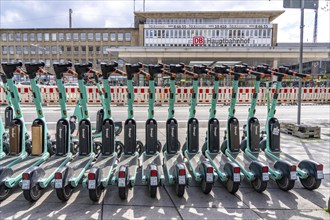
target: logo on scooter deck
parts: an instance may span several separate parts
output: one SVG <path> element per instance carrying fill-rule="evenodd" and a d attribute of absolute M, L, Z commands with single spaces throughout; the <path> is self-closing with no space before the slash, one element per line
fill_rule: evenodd
<path fill-rule="evenodd" d="M 195 126 L 193 126 L 193 136 L 196 136 L 196 131 L 197 127 Z"/>
<path fill-rule="evenodd" d="M 234 135 L 237 136 L 237 131 L 238 129 L 237 128 L 239 127 L 235 126 L 234 129 Z"/>
<path fill-rule="evenodd" d="M 277 127 L 275 127 L 272 132 L 272 134 L 277 136 L 278 134 L 279 136 L 280 129 Z"/>
<path fill-rule="evenodd" d="M 64 129 L 60 128 L 59 129 L 59 139 L 62 139 L 62 130 Z"/>
<path fill-rule="evenodd" d="M 171 136 L 174 137 L 175 137 L 175 133 L 174 135 L 175 131 L 173 126 L 171 129 Z"/>
<path fill-rule="evenodd" d="M 132 138 L 132 128 L 129 128 L 128 131 L 128 137 L 131 138 Z"/>
<path fill-rule="evenodd" d="M 150 128 L 150 137 L 153 138 L 153 136 L 154 128 Z"/>
<path fill-rule="evenodd" d="M 110 136 L 110 129 L 108 128 L 106 128 L 105 133 L 106 138 L 109 138 Z"/>
<path fill-rule="evenodd" d="M 82 138 L 85 139 L 86 135 L 86 133 L 85 135 L 86 129 L 82 129 Z"/>
<path fill-rule="evenodd" d="M 214 127 L 214 137 L 217 137 L 217 127 Z"/>

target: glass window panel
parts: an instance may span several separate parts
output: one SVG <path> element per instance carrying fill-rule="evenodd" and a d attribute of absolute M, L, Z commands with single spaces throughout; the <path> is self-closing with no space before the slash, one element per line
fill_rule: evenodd
<path fill-rule="evenodd" d="M 30 46 L 30 53 L 32 54 L 36 54 L 36 47 L 34 46 Z"/>
<path fill-rule="evenodd" d="M 5 42 L 6 40 L 7 42 L 7 34 L 6 33 L 2 33 L 1 36 L 1 40 Z"/>
<path fill-rule="evenodd" d="M 8 36 L 9 41 L 14 41 L 14 34 L 13 33 L 9 33 Z"/>
<path fill-rule="evenodd" d="M 29 54 L 29 51 L 28 46 L 23 46 L 23 53 L 25 54 Z"/>
<path fill-rule="evenodd" d="M 7 46 L 2 46 L 2 54 L 5 55 L 7 54 Z"/>
<path fill-rule="evenodd" d="M 30 33 L 30 41 L 35 41 L 35 33 Z"/>
<path fill-rule="evenodd" d="M 44 41 L 49 41 L 50 39 L 50 37 L 49 33 L 44 33 Z"/>
<path fill-rule="evenodd" d="M 79 40 L 78 37 L 78 33 L 73 33 L 73 39 L 74 41 L 78 41 Z"/>
<path fill-rule="evenodd" d="M 94 39 L 94 34 L 92 33 L 88 33 L 88 41 L 93 41 Z"/>
<path fill-rule="evenodd" d="M 57 49 L 56 45 L 54 45 L 50 48 L 52 48 L 52 54 L 56 54 L 57 53 Z"/>
<path fill-rule="evenodd" d="M 50 52 L 50 46 L 45 46 L 45 54 L 49 54 Z"/>
<path fill-rule="evenodd" d="M 9 46 L 9 54 L 14 54 L 14 46 Z"/>
<path fill-rule="evenodd" d="M 16 46 L 16 54 L 22 54 L 21 46 Z"/>
<path fill-rule="evenodd" d="M 101 33 L 95 33 L 95 39 L 96 41 L 100 41 L 101 39 Z"/>
<path fill-rule="evenodd" d="M 66 41 L 71 41 L 71 33 L 66 33 Z"/>
<path fill-rule="evenodd" d="M 108 46 L 103 46 L 103 54 L 107 54 L 108 53 L 107 50 Z"/>
<path fill-rule="evenodd" d="M 16 41 L 19 42 L 21 41 L 21 33 L 16 33 Z"/>
<path fill-rule="evenodd" d="M 37 41 L 42 41 L 42 33 L 37 33 Z"/>
<path fill-rule="evenodd" d="M 57 34 L 56 33 L 52 33 L 51 35 L 52 41 L 57 41 Z"/>
<path fill-rule="evenodd" d="M 82 41 L 86 41 L 86 33 L 80 33 L 80 40 Z"/>
<path fill-rule="evenodd" d="M 104 33 L 102 34 L 103 40 L 104 41 L 108 41 L 109 35 L 108 33 Z"/>
<path fill-rule="evenodd" d="M 116 34 L 112 32 L 111 34 L 110 32 L 110 40 L 112 41 L 116 41 Z"/>
<path fill-rule="evenodd" d="M 127 41 L 131 41 L 131 33 L 130 32 L 126 32 L 125 35 L 125 40 Z"/>
<path fill-rule="evenodd" d="M 118 33 L 118 41 L 123 41 L 123 33 Z"/>
<path fill-rule="evenodd" d="M 59 41 L 64 41 L 64 33 L 59 33 Z"/>

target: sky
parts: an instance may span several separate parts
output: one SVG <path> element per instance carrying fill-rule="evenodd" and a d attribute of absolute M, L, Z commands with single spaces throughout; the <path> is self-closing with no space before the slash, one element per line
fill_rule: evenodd
<path fill-rule="evenodd" d="M 59 0 L 55 1 L 43 0 L 0 0 L 0 28 L 64 28 L 69 26 L 69 9 L 73 9 L 72 20 L 72 25 L 76 28 L 93 28 L 116 27 L 133 27 L 134 21 L 134 1 L 135 3 L 135 11 L 143 11 L 143 0 Z M 200 0 L 145 0 L 145 11 L 242 11 L 265 10 L 285 10 L 284 14 L 278 17 L 273 23 L 277 23 L 279 28 L 278 37 L 278 42 L 300 42 L 300 9 L 283 9 L 283 0 L 210 0 L 206 1 Z M 319 0 L 317 42 L 330 42 L 330 0 Z M 315 15 L 314 10 L 305 8 L 304 13 L 304 42 L 313 42 L 314 17 Z"/>

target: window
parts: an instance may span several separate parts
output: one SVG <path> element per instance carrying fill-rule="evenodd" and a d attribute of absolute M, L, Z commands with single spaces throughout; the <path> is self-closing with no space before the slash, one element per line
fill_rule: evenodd
<path fill-rule="evenodd" d="M 21 33 L 16 33 L 16 41 L 19 42 L 21 41 Z"/>
<path fill-rule="evenodd" d="M 108 33 L 103 33 L 102 36 L 103 37 L 103 41 L 108 41 L 108 36 L 109 38 Z"/>
<path fill-rule="evenodd" d="M 56 45 L 54 45 L 50 48 L 52 48 L 52 54 L 56 54 L 57 53 L 57 49 Z"/>
<path fill-rule="evenodd" d="M 114 33 L 110 33 L 110 41 L 116 41 L 116 34 Z"/>
<path fill-rule="evenodd" d="M 57 41 L 57 34 L 56 33 L 52 33 L 51 35 L 52 41 Z"/>
<path fill-rule="evenodd" d="M 50 59 L 46 59 L 45 61 L 45 65 L 46 67 L 50 67 Z"/>
<path fill-rule="evenodd" d="M 50 46 L 45 46 L 44 51 L 45 49 L 45 54 L 49 54 L 50 52 Z"/>
<path fill-rule="evenodd" d="M 43 54 L 43 52 L 44 48 L 38 46 L 37 51 L 39 55 Z"/>
<path fill-rule="evenodd" d="M 103 54 L 107 54 L 108 53 L 107 50 L 108 46 L 103 46 Z"/>
<path fill-rule="evenodd" d="M 123 41 L 123 33 L 118 33 L 118 41 Z"/>
<path fill-rule="evenodd" d="M 57 64 L 58 63 L 57 59 L 52 59 L 52 64 Z"/>
<path fill-rule="evenodd" d="M 71 33 L 66 33 L 66 41 L 71 41 Z"/>
<path fill-rule="evenodd" d="M 78 37 L 78 33 L 73 33 L 73 39 L 74 41 L 78 41 L 79 40 Z"/>
<path fill-rule="evenodd" d="M 35 41 L 35 33 L 30 33 L 30 41 Z"/>
<path fill-rule="evenodd" d="M 9 33 L 8 35 L 9 41 L 14 41 L 14 37 L 13 33 Z"/>
<path fill-rule="evenodd" d="M 88 46 L 88 50 L 90 54 L 93 54 L 94 49 L 93 46 Z"/>
<path fill-rule="evenodd" d="M 59 46 L 59 54 L 63 54 L 64 50 L 64 46 Z"/>
<path fill-rule="evenodd" d="M 37 41 L 42 41 L 42 33 L 37 33 Z"/>
<path fill-rule="evenodd" d="M 58 35 L 59 38 L 59 41 L 64 41 L 64 33 L 59 33 L 59 37 Z"/>
<path fill-rule="evenodd" d="M 96 64 L 98 67 L 101 63 L 101 59 L 96 59 Z"/>
<path fill-rule="evenodd" d="M 49 33 L 44 33 L 44 41 L 49 41 L 50 39 L 50 37 Z"/>
<path fill-rule="evenodd" d="M 28 46 L 23 46 L 23 52 L 24 54 L 28 54 L 29 53 L 28 48 Z"/>
<path fill-rule="evenodd" d="M 100 46 L 96 46 L 95 49 L 96 47 L 95 51 L 96 49 L 96 54 L 100 54 L 101 52 Z"/>
<path fill-rule="evenodd" d="M 30 46 L 30 54 L 36 54 L 36 47 L 34 46 Z"/>
<path fill-rule="evenodd" d="M 74 54 L 78 54 L 79 50 L 79 47 L 78 46 L 74 46 Z"/>
<path fill-rule="evenodd" d="M 125 40 L 127 41 L 131 41 L 131 34 L 132 33 L 128 32 L 126 33 L 125 34 Z"/>
<path fill-rule="evenodd" d="M 86 41 L 86 33 L 80 33 L 80 40 L 82 41 Z"/>
<path fill-rule="evenodd" d="M 101 39 L 101 34 L 99 33 L 95 33 L 95 39 L 96 41 L 100 41 Z"/>
<path fill-rule="evenodd" d="M 2 58 L 2 62 L 5 63 L 9 62 L 8 61 L 7 58 Z"/>
<path fill-rule="evenodd" d="M 94 35 L 93 37 L 93 33 L 88 33 L 88 41 L 93 41 Z"/>
<path fill-rule="evenodd" d="M 7 34 L 6 33 L 2 33 L 1 36 L 1 40 L 3 41 L 7 41 Z"/>
<path fill-rule="evenodd" d="M 86 46 L 81 46 L 81 51 L 84 55 L 86 52 Z"/>
<path fill-rule="evenodd" d="M 28 41 L 28 34 L 27 33 L 23 33 L 23 40 L 24 42 Z"/>
<path fill-rule="evenodd" d="M 5 55 L 7 54 L 7 46 L 2 46 L 2 54 Z"/>
<path fill-rule="evenodd" d="M 67 54 L 71 54 L 72 50 L 71 46 L 67 46 L 66 48 Z"/>

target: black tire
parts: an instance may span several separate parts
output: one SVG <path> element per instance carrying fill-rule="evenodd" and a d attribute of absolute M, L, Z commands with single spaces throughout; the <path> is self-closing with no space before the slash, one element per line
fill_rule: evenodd
<path fill-rule="evenodd" d="M 115 135 L 118 136 L 119 136 L 122 131 L 122 126 L 118 126 L 116 127 L 115 128 Z"/>
<path fill-rule="evenodd" d="M 181 198 L 182 198 L 185 192 L 185 185 L 182 185 L 176 184 L 175 188 L 177 196 Z"/>
<path fill-rule="evenodd" d="M 51 156 L 55 154 L 56 152 L 56 143 L 54 144 L 50 142 L 47 144 L 47 149 L 50 155 Z"/>
<path fill-rule="evenodd" d="M 226 183 L 226 188 L 229 193 L 234 194 L 238 191 L 240 184 L 240 182 L 234 182 L 233 180 L 229 179 Z"/>
<path fill-rule="evenodd" d="M 120 141 L 116 141 L 115 145 L 116 143 L 116 149 L 117 157 L 118 159 L 121 155 L 124 149 L 124 146 L 122 142 Z"/>
<path fill-rule="evenodd" d="M 313 176 L 309 175 L 308 177 L 304 179 L 300 178 L 299 178 L 301 183 L 304 187 L 305 188 L 309 190 L 313 190 L 319 188 L 319 187 L 321 183 L 321 179 L 317 179 Z"/>
<path fill-rule="evenodd" d="M 149 190 L 151 199 L 152 198 L 156 198 L 157 194 L 157 188 L 159 187 L 155 186 L 150 186 L 149 184 Z"/>
<path fill-rule="evenodd" d="M 182 153 L 182 156 L 185 157 L 185 153 L 183 152 L 185 152 L 187 147 L 187 143 L 185 142 L 182 147 L 181 149 Z"/>
<path fill-rule="evenodd" d="M 213 185 L 213 183 L 206 182 L 204 179 L 202 179 L 201 184 L 201 188 L 203 193 L 205 194 L 209 194 L 212 189 Z"/>
<path fill-rule="evenodd" d="M 128 195 L 128 188 L 129 190 L 128 186 L 124 187 L 118 187 L 118 191 L 120 199 L 124 200 L 127 199 Z"/>
<path fill-rule="evenodd" d="M 72 142 L 71 142 L 70 147 L 70 151 L 74 156 L 78 151 L 78 145 Z"/>
<path fill-rule="evenodd" d="M 267 183 L 269 182 L 263 181 L 259 178 L 261 177 L 257 177 L 256 179 L 251 182 L 253 189 L 257 192 L 261 193 L 266 190 L 267 186 Z"/>
<path fill-rule="evenodd" d="M 30 202 L 34 202 L 38 200 L 42 195 L 42 189 L 38 184 L 36 185 L 29 190 L 23 190 L 23 194 L 25 199 Z"/>
<path fill-rule="evenodd" d="M 204 157 L 206 157 L 205 153 L 207 149 L 207 143 L 205 142 L 202 147 L 202 153 Z"/>
<path fill-rule="evenodd" d="M 144 146 L 142 142 L 138 140 L 136 143 L 137 143 L 137 148 L 136 146 L 137 151 L 139 154 L 140 157 L 144 151 Z"/>
<path fill-rule="evenodd" d="M 266 139 L 262 139 L 260 142 L 259 146 L 262 151 L 265 151 L 266 147 Z"/>
<path fill-rule="evenodd" d="M 101 153 L 102 149 L 102 143 L 100 142 L 94 142 L 93 145 L 93 150 L 96 155 L 99 155 Z"/>
<path fill-rule="evenodd" d="M 73 189 L 70 184 L 61 189 L 56 189 L 56 194 L 58 198 L 62 201 L 68 201 L 71 196 L 73 192 Z"/>
<path fill-rule="evenodd" d="M 240 148 L 244 153 L 247 147 L 247 139 L 244 139 L 241 141 Z"/>
<path fill-rule="evenodd" d="M 292 189 L 293 188 L 295 184 L 295 180 L 290 180 L 290 179 L 287 175 L 283 175 L 281 179 L 277 180 L 276 181 L 277 184 L 280 189 L 284 191 L 288 191 Z"/>
<path fill-rule="evenodd" d="M 3 182 L 0 186 L 0 201 L 2 201 L 8 198 L 10 195 L 12 189 L 7 187 L 6 187 L 4 183 Z"/>
<path fill-rule="evenodd" d="M 222 143 L 221 148 L 221 152 L 224 154 L 226 154 L 227 142 L 227 140 L 226 140 Z"/>
<path fill-rule="evenodd" d="M 162 149 L 163 154 L 166 150 L 167 146 L 167 144 L 166 143 L 165 143 Z"/>
<path fill-rule="evenodd" d="M 162 145 L 160 141 L 158 139 L 157 142 L 157 148 L 158 152 L 161 152 Z"/>
<path fill-rule="evenodd" d="M 89 196 L 92 201 L 97 202 L 98 202 L 102 193 L 103 189 L 102 185 L 101 184 L 97 187 L 95 188 L 97 189 L 89 189 Z"/>

